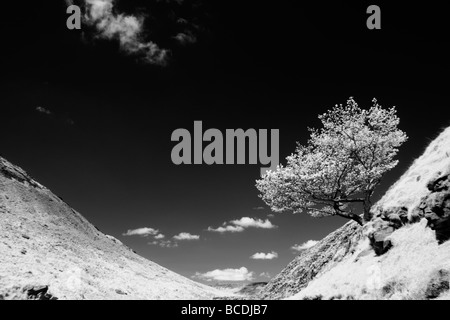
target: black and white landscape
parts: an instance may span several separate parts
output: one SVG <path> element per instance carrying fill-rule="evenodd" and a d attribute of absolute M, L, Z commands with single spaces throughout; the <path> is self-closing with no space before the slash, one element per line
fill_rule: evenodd
<path fill-rule="evenodd" d="M 449 50 L 445 11 L 435 6 L 396 6 L 380 3 L 382 29 L 368 29 L 369 3 L 300 4 L 292 2 L 169 0 L 165 1 L 85 0 L 63 0 L 44 3 L 6 4 L 2 21 L 0 121 L 0 300 L 49 299 L 177 299 L 234 300 L 400 299 L 417 300 L 450 299 L 450 125 L 448 93 Z M 76 11 L 66 12 L 68 7 L 81 9 L 80 28 L 69 28 L 68 18 Z"/>

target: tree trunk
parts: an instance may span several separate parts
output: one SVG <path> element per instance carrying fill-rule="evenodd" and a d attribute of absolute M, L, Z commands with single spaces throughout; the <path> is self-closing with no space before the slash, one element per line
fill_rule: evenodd
<path fill-rule="evenodd" d="M 360 226 L 362 226 L 366 223 L 365 222 L 361 217 L 361 216 L 352 213 L 352 214 L 349 215 L 349 219 L 356 221 Z"/>
<path fill-rule="evenodd" d="M 361 216 L 353 213 L 354 212 L 348 212 L 340 209 L 339 204 L 335 202 L 334 207 L 334 208 L 336 215 L 349 219 L 356 221 L 359 225 L 363 226 L 366 221 L 361 218 Z"/>
<path fill-rule="evenodd" d="M 364 210 L 364 214 L 363 219 L 365 224 L 366 223 L 370 221 L 372 217 L 372 214 L 370 210 L 372 206 L 371 200 L 371 196 L 373 192 L 373 190 L 370 190 L 366 191 L 364 200 L 363 205 Z"/>

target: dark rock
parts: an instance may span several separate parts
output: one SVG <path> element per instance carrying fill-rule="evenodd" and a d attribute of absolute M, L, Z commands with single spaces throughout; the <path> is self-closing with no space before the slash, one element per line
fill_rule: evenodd
<path fill-rule="evenodd" d="M 441 219 L 434 221 L 432 229 L 434 229 L 436 233 L 436 240 L 437 238 L 439 244 L 441 244 L 446 241 L 450 239 L 450 219 L 446 218 L 442 219 Z"/>
<path fill-rule="evenodd" d="M 114 291 L 118 294 L 123 295 L 127 295 L 127 293 L 119 289 L 117 289 Z"/>
<path fill-rule="evenodd" d="M 23 291 L 27 294 L 27 299 L 32 300 L 57 300 L 57 298 L 50 294 L 48 292 L 49 287 L 46 285 L 41 285 L 37 286 L 26 286 Z"/>
<path fill-rule="evenodd" d="M 392 247 L 392 242 L 387 238 L 397 229 L 393 225 L 390 220 L 380 218 L 376 218 L 376 219 L 368 224 L 366 228 L 372 230 L 366 234 L 370 241 L 371 246 L 377 255 L 381 255 L 385 253 Z"/>
<path fill-rule="evenodd" d="M 450 282 L 449 284 L 450 277 L 450 273 L 446 270 L 439 270 L 432 278 L 428 285 L 426 290 L 425 295 L 427 299 L 433 299 L 438 297 L 444 292 L 449 290 L 450 288 Z"/>
<path fill-rule="evenodd" d="M 431 180 L 427 185 L 427 187 L 431 192 L 420 200 L 421 201 L 418 214 L 428 220 L 428 226 L 432 229 L 436 231 L 436 237 L 439 243 L 442 243 L 450 239 L 450 175 L 445 175 L 434 180 Z"/>
<path fill-rule="evenodd" d="M 321 295 L 316 295 L 318 296 L 306 297 L 302 300 L 322 300 L 323 298 L 323 296 Z"/>
<path fill-rule="evenodd" d="M 428 182 L 427 187 L 430 191 L 435 192 L 437 192 L 445 190 L 449 190 L 450 185 L 450 181 L 448 178 L 448 174 L 447 176 L 443 176 L 436 179 L 437 180 L 430 180 L 432 181 Z"/>
<path fill-rule="evenodd" d="M 391 213 L 387 218 L 390 222 L 392 226 L 396 229 L 400 228 L 404 223 L 403 222 L 399 215 L 395 213 Z"/>
<path fill-rule="evenodd" d="M 373 242 L 371 244 L 374 250 L 377 255 L 382 255 L 388 251 L 392 246 L 392 244 L 390 240 L 385 240 L 381 241 Z"/>
<path fill-rule="evenodd" d="M 390 233 L 408 223 L 414 223 L 418 222 L 423 218 L 428 219 L 428 226 L 432 229 L 436 231 L 436 238 L 440 244 L 450 239 L 450 175 L 444 175 L 430 181 L 427 185 L 429 193 L 421 199 L 420 203 L 417 207 L 411 208 L 411 212 L 408 216 L 408 209 L 404 207 L 395 207 L 387 209 L 374 208 L 374 220 L 368 223 L 372 228 L 371 232 L 368 236 L 372 246 L 377 254 L 383 254 L 393 245 L 386 239 Z"/>

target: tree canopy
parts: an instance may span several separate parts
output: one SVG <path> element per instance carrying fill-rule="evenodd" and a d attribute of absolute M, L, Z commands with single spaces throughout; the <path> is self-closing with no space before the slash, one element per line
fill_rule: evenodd
<path fill-rule="evenodd" d="M 287 166 L 279 165 L 276 170 L 268 171 L 256 184 L 262 199 L 275 212 L 289 211 L 298 212 L 306 211 L 314 217 L 319 217 L 336 215 L 355 220 L 360 224 L 370 220 L 371 197 L 376 187 L 382 179 L 385 173 L 395 167 L 399 161 L 394 159 L 398 152 L 398 148 L 407 140 L 407 135 L 398 128 L 399 121 L 395 107 L 385 109 L 377 103 L 376 99 L 372 99 L 372 106 L 368 109 L 361 109 L 351 96 L 345 105 L 337 105 L 327 112 L 319 116 L 323 127 L 319 129 L 309 128 L 310 137 L 306 145 L 297 144 L 296 152 L 287 157 Z M 364 218 L 355 212 L 355 203 L 363 204 Z"/>

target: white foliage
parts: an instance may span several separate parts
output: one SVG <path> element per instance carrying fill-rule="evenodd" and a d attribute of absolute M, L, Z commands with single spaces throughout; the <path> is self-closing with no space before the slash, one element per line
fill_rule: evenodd
<path fill-rule="evenodd" d="M 323 126 L 320 130 L 310 128 L 310 138 L 306 146 L 298 145 L 295 153 L 287 157 L 287 163 L 285 167 L 281 165 L 274 171 L 268 171 L 256 184 L 263 200 L 273 211 L 280 212 L 290 210 L 296 213 L 306 210 L 313 216 L 319 217 L 337 214 L 350 218 L 355 217 L 352 211 L 348 211 L 349 204 L 357 202 L 368 204 L 372 193 L 386 172 L 396 166 L 398 161 L 394 159 L 399 147 L 406 141 L 407 137 L 405 133 L 397 128 L 399 123 L 395 108 L 383 109 L 374 98 L 372 107 L 368 110 L 360 108 L 351 97 L 345 106 L 337 105 L 331 110 L 319 116 Z"/>

